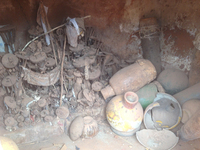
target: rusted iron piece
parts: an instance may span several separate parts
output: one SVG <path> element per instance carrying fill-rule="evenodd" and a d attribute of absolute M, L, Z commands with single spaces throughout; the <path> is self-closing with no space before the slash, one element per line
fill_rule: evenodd
<path fill-rule="evenodd" d="M 42 99 L 40 99 L 37 103 L 39 107 L 43 107 L 46 106 L 47 102 L 43 97 Z"/>
<path fill-rule="evenodd" d="M 46 65 L 45 63 L 46 67 L 52 67 L 56 65 L 56 63 L 55 59 L 48 57 L 46 60 Z"/>
<path fill-rule="evenodd" d="M 17 121 L 12 117 L 7 117 L 4 122 L 6 126 L 16 126 L 17 125 Z"/>
<path fill-rule="evenodd" d="M 6 93 L 6 92 L 1 86 L 0 88 L 0 97 L 4 96 Z"/>
<path fill-rule="evenodd" d="M 4 72 L 5 74 L 6 69 L 5 68 L 2 64 L 1 62 L 0 65 L 0 74 L 1 76 Z"/>
<path fill-rule="evenodd" d="M 52 117 L 54 116 L 47 115 L 49 116 L 45 116 L 44 119 L 46 122 L 52 122 L 54 118 Z"/>
<path fill-rule="evenodd" d="M 9 108 L 14 109 L 16 106 L 16 102 L 14 98 L 10 96 L 7 96 L 4 98 L 4 102 Z"/>
<path fill-rule="evenodd" d="M 49 115 L 49 111 L 47 110 L 42 110 L 40 114 L 42 116 L 40 117 L 44 117 L 48 115 Z"/>
<path fill-rule="evenodd" d="M 52 50 L 51 46 L 44 46 L 42 50 L 44 52 L 47 54 L 51 52 L 52 52 Z"/>
<path fill-rule="evenodd" d="M 91 67 L 89 70 L 89 80 L 94 80 L 99 78 L 101 74 L 101 70 L 100 67 Z"/>
<path fill-rule="evenodd" d="M 102 83 L 97 81 L 95 81 L 94 83 L 93 81 L 92 88 L 93 90 L 97 92 L 102 91 L 100 90 L 104 87 Z"/>
<path fill-rule="evenodd" d="M 73 61 L 73 65 L 77 68 L 81 68 L 85 66 L 87 63 L 89 65 L 94 63 L 96 59 L 96 56 L 93 56 L 87 57 L 84 56 L 77 59 L 74 59 Z"/>
<path fill-rule="evenodd" d="M 22 67 L 24 71 L 24 77 L 23 79 L 27 81 L 29 84 L 41 86 L 48 86 L 53 85 L 59 80 L 60 74 L 60 66 L 58 66 L 49 72 L 45 74 L 41 74 L 36 72 L 34 72 L 26 68 Z"/>
<path fill-rule="evenodd" d="M 24 52 L 16 52 L 15 55 L 17 57 L 24 60 L 29 60 L 30 58 L 29 54 L 28 56 L 27 53 L 23 51 Z"/>
<path fill-rule="evenodd" d="M 24 116 L 20 115 L 17 117 L 17 122 L 19 122 L 19 123 L 24 121 Z"/>
<path fill-rule="evenodd" d="M 17 66 L 18 62 L 18 58 L 14 55 L 10 53 L 6 54 L 5 54 L 2 59 L 2 63 L 5 67 L 10 69 L 11 68 L 15 68 L 13 67 Z"/>
<path fill-rule="evenodd" d="M 36 52 L 36 53 L 30 56 L 30 61 L 34 63 L 39 63 L 45 60 L 46 58 L 47 57 L 45 52 Z"/>
<path fill-rule="evenodd" d="M 75 47 L 69 46 L 69 49 L 73 52 L 79 52 L 84 49 L 84 44 L 78 44 L 77 47 Z"/>

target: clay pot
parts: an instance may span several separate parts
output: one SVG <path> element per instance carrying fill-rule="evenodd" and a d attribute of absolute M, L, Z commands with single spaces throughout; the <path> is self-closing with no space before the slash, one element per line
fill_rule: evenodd
<path fill-rule="evenodd" d="M 159 75 L 157 79 L 160 84 L 162 85 L 165 90 L 165 92 L 171 95 L 175 94 L 187 88 L 189 84 L 189 80 L 187 76 L 183 71 L 176 69 L 167 69 L 163 71 L 162 71 Z"/>
<path fill-rule="evenodd" d="M 141 40 L 141 44 L 143 52 L 143 57 L 146 59 L 150 60 L 155 67 L 158 74 L 159 73 L 161 72 L 161 66 L 160 49 L 160 42 L 159 38 L 160 32 L 160 28 L 158 23 L 156 19 L 157 18 L 145 18 L 140 20 L 140 32 L 139 32 Z"/>
<path fill-rule="evenodd" d="M 154 83 L 150 83 L 152 84 L 149 84 L 143 87 L 135 93 L 138 95 L 140 104 L 141 104 L 144 110 L 145 110 L 145 109 L 149 104 L 153 103 L 154 100 L 156 96 L 157 92 L 157 87 Z"/>
<path fill-rule="evenodd" d="M 183 115 L 181 122 L 184 123 L 186 123 L 196 112 L 200 107 L 200 100 L 190 100 L 186 102 L 185 102 L 182 107 L 182 111 Z"/>
<path fill-rule="evenodd" d="M 174 95 L 173 96 L 177 99 L 181 106 L 182 105 L 187 101 L 193 99 L 200 99 L 200 91 L 199 93 L 200 86 L 200 82 L 196 84 L 178 93 Z"/>
<path fill-rule="evenodd" d="M 172 132 L 168 130 L 162 130 L 160 131 L 148 129 L 144 129 L 137 132 L 136 133 L 136 137 L 139 142 L 147 149 L 156 150 L 170 150 L 174 147 L 175 147 L 179 140 L 179 138 Z"/>
<path fill-rule="evenodd" d="M 138 95 L 133 92 L 127 92 L 123 95 L 120 95 L 116 96 L 112 99 L 110 101 L 107 106 L 106 111 L 106 116 L 108 121 L 111 126 L 111 129 L 117 134 L 123 136 L 131 136 L 137 131 L 140 129 L 140 125 L 142 121 L 143 117 L 143 109 L 141 105 L 138 101 Z"/>
<path fill-rule="evenodd" d="M 182 115 L 181 107 L 176 99 L 172 96 L 168 94 L 164 93 L 157 93 L 156 97 L 154 100 L 154 102 L 147 107 L 144 113 L 144 124 L 147 129 L 172 129 L 174 128 L 180 123 Z"/>
<path fill-rule="evenodd" d="M 199 110 L 191 117 L 193 118 L 191 118 L 182 126 L 180 131 L 178 131 L 178 134 L 180 138 L 181 139 L 186 141 L 193 140 L 200 138 L 200 110 Z"/>
<path fill-rule="evenodd" d="M 111 96 L 123 94 L 128 91 L 134 91 L 134 92 L 138 90 L 145 85 L 149 83 L 156 78 L 156 70 L 152 63 L 148 60 L 143 59 L 139 59 L 135 63 L 120 70 L 112 76 L 109 82 L 110 85 L 101 90 L 101 92 L 105 100 L 106 99 Z"/>
<path fill-rule="evenodd" d="M 87 116 L 85 117 L 84 118 L 84 127 L 82 135 L 82 137 L 87 138 L 91 138 L 97 135 L 98 131 L 99 131 L 97 121 L 92 118 L 93 117 Z"/>

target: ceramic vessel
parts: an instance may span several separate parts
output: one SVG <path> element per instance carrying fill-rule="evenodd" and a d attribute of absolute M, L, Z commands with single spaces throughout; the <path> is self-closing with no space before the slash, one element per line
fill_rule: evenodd
<path fill-rule="evenodd" d="M 189 80 L 187 76 L 183 71 L 177 69 L 171 68 L 173 69 L 166 69 L 160 73 L 157 79 L 158 82 L 162 85 L 165 90 L 165 92 L 171 95 L 173 95 L 187 88 L 188 88 L 189 82 Z"/>
<path fill-rule="evenodd" d="M 153 64 L 148 60 L 142 59 L 140 59 L 135 62 L 135 63 L 120 70 L 112 76 L 110 80 L 109 81 L 109 85 L 102 89 L 101 92 L 105 100 L 106 99 L 111 96 L 123 94 L 128 91 L 132 91 L 134 92 L 138 90 L 144 86 L 145 85 L 149 83 L 156 78 L 157 72 L 156 74 L 156 70 Z"/>
<path fill-rule="evenodd" d="M 185 141 L 195 140 L 196 139 L 200 138 L 200 110 L 198 110 L 186 123 L 182 126 L 180 131 L 178 131 L 178 134 L 180 138 L 181 139 Z"/>
<path fill-rule="evenodd" d="M 112 99 L 111 99 L 106 108 L 106 116 L 108 121 L 111 126 L 111 129 L 117 134 L 121 136 L 132 136 L 137 131 L 141 128 L 140 127 L 143 117 L 143 109 L 141 105 L 138 101 L 138 97 L 136 93 L 132 92 L 127 92 L 123 95 L 120 95 L 116 96 Z"/>

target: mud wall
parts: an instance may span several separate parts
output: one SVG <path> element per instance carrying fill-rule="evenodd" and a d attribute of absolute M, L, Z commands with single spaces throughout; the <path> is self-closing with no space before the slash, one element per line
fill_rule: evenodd
<path fill-rule="evenodd" d="M 48 16 L 51 26 L 54 27 L 60 24 L 68 17 L 82 17 L 87 15 L 91 15 L 91 18 L 85 20 L 86 26 L 92 26 L 96 28 L 98 37 L 105 45 L 104 50 L 113 52 L 114 54 L 126 59 L 130 57 L 141 57 L 142 53 L 139 36 L 138 37 L 139 25 L 139 19 L 147 17 L 156 17 L 158 20 L 162 28 L 162 33 L 160 37 L 161 45 L 160 43 L 161 49 L 162 67 L 167 67 L 174 66 L 185 71 L 189 71 L 191 62 L 195 51 L 192 42 L 200 26 L 200 22 L 198 21 L 200 18 L 200 1 L 196 0 L 176 0 L 172 1 L 162 0 L 123 0 L 125 1 L 117 0 L 104 0 L 106 1 L 98 0 L 67 0 L 69 1 L 61 0 L 43 0 L 44 5 L 49 6 Z M 22 47 L 29 39 L 27 33 L 27 29 L 32 25 L 36 25 L 36 17 L 39 0 L 0 0 L 0 25 L 7 24 L 15 24 L 17 30 L 16 43 L 15 45 L 17 49 Z"/>

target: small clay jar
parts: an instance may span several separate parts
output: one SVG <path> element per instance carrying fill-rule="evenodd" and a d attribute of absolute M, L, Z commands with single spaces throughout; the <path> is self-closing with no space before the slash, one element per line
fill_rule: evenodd
<path fill-rule="evenodd" d="M 111 126 L 111 129 L 117 134 L 121 136 L 132 136 L 137 131 L 141 128 L 140 127 L 143 117 L 143 109 L 141 105 L 138 101 L 138 97 L 136 93 L 132 92 L 127 92 L 123 95 L 120 95 L 116 96 L 112 99 L 111 99 L 106 108 L 106 116 L 108 121 Z"/>

